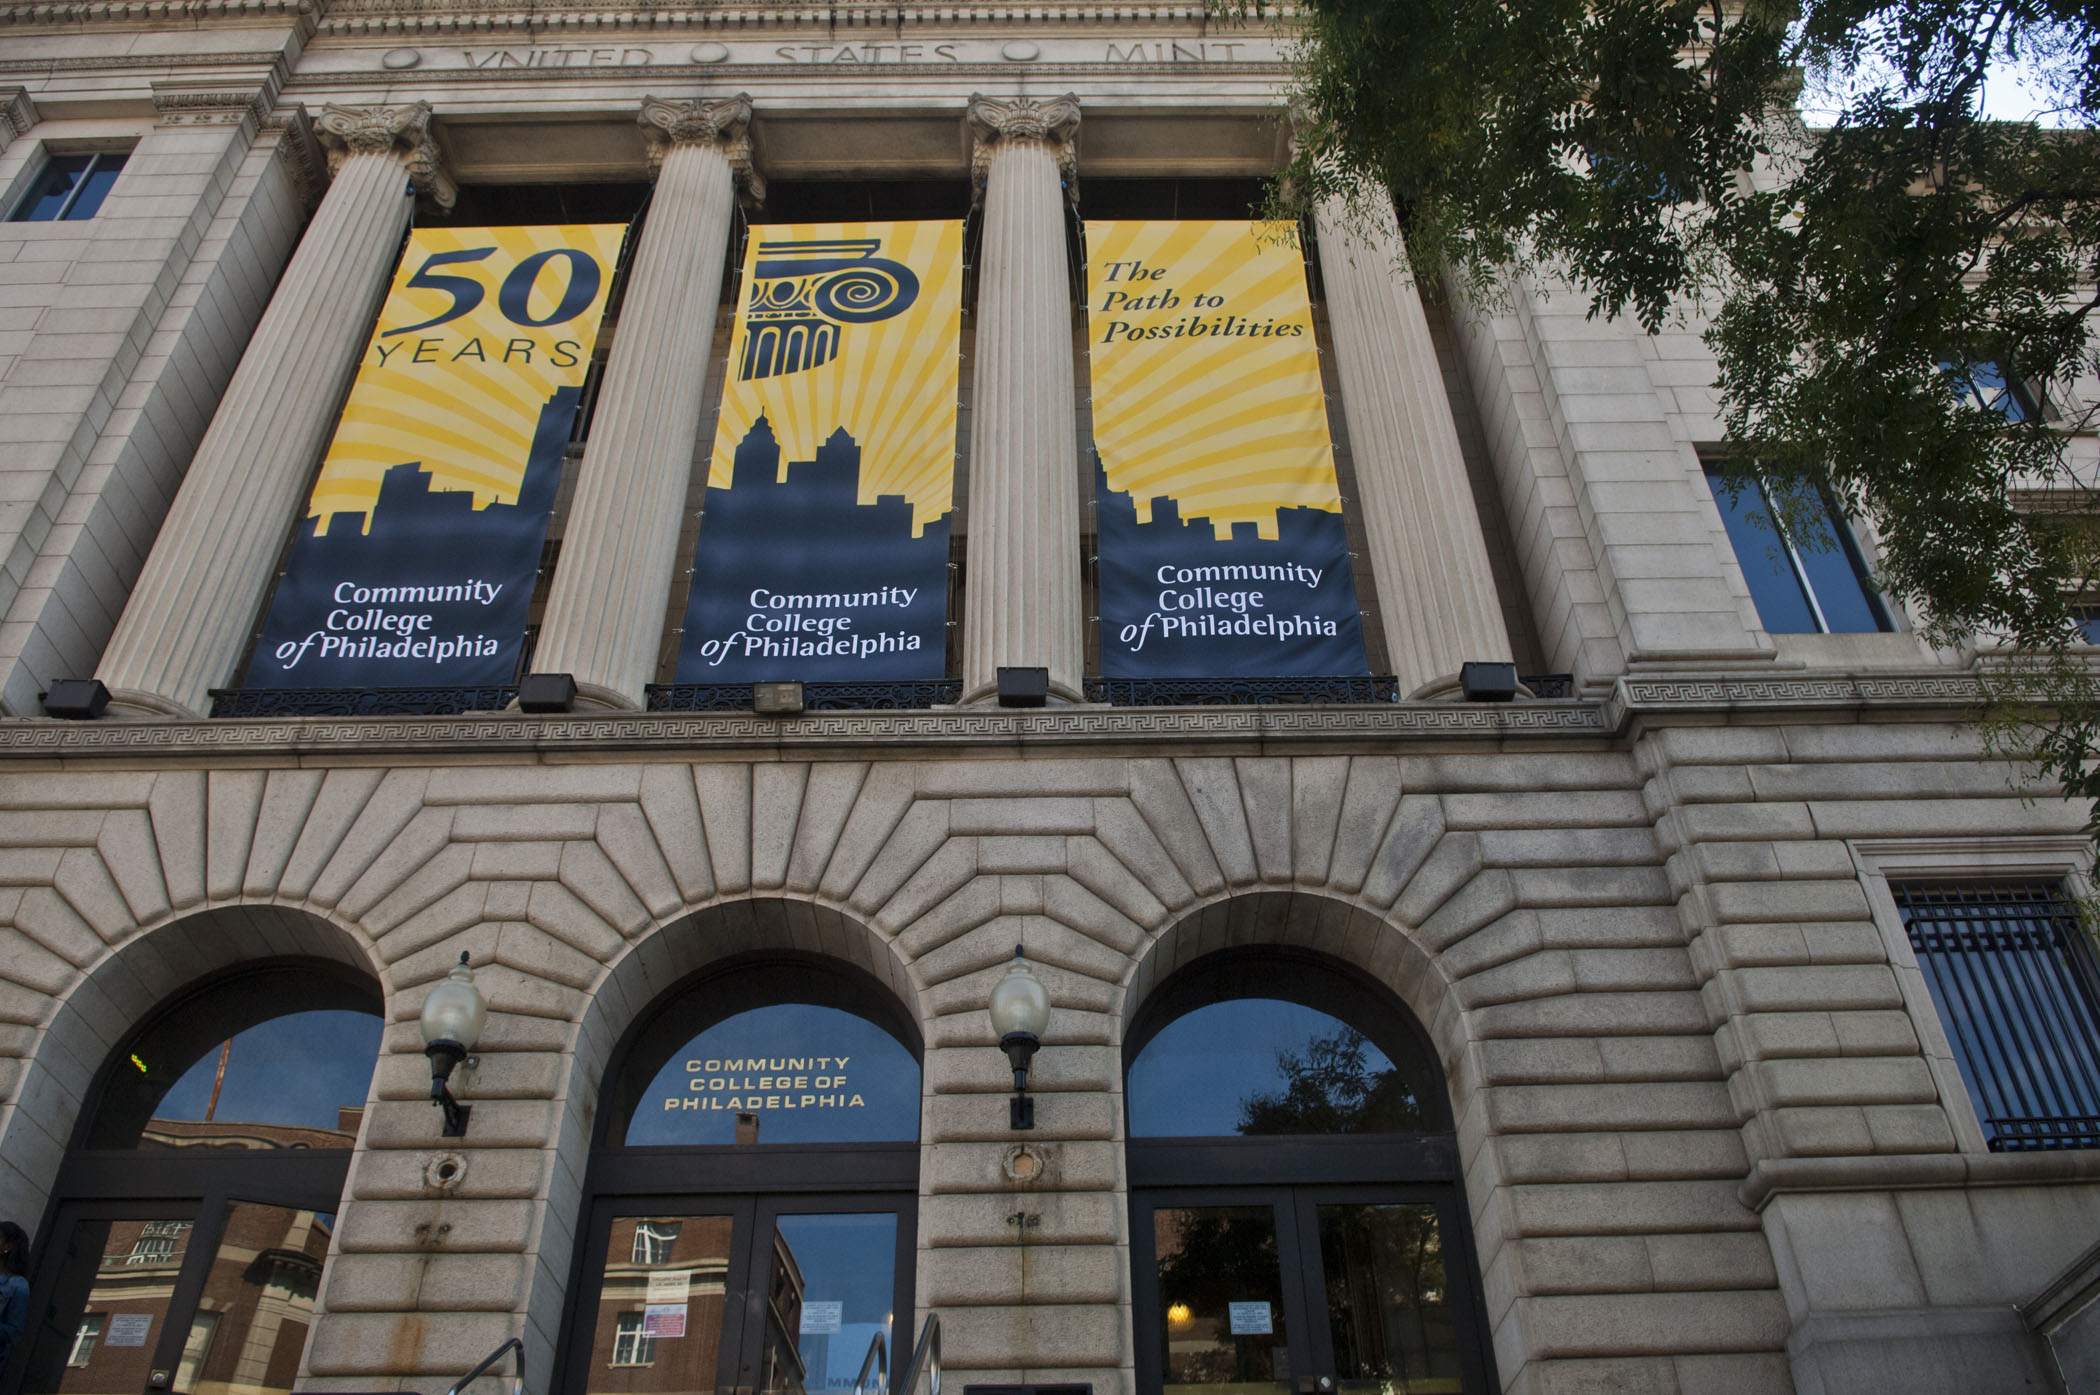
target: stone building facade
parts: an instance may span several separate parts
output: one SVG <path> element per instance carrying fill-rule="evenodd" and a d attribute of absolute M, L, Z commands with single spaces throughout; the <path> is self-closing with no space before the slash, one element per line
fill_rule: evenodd
<path fill-rule="evenodd" d="M 1774 634 L 1701 462 L 1721 441 L 1697 332 L 1645 336 L 1527 282 L 1497 305 L 1427 303 L 1393 270 L 1399 233 L 1320 212 L 1315 260 L 1334 418 L 1374 641 L 1402 701 L 1126 708 L 1086 700 L 1082 370 L 1074 353 L 1068 205 L 1259 179 L 1280 162 L 1284 45 L 1186 6 L 491 6 L 471 0 L 6 0 L 0 7 L 0 187 L 12 209 L 60 156 L 127 154 L 92 219 L 0 222 L 0 1211 L 40 1232 L 39 1323 L 58 1318 L 63 1227 L 122 1197 L 215 1198 L 208 1161 L 130 1174 L 95 1149 L 91 1125 L 141 1028 L 246 964 L 335 964 L 383 1002 L 384 1033 L 330 1223 L 296 1370 L 302 1391 L 443 1390 L 501 1341 L 522 1337 L 528 1391 L 575 1391 L 606 1240 L 593 1240 L 608 1082 L 656 1006 L 726 963 L 840 964 L 893 1000 L 924 1072 L 913 1150 L 884 1176 L 907 1194 L 910 1314 L 897 1314 L 893 1369 L 937 1313 L 948 1380 L 1160 1391 L 1149 1235 L 1133 1257 L 1134 1197 L 1181 1181 L 1129 1147 L 1125 1049 L 1155 993 L 1224 953 L 1350 975 L 1420 1042 L 1449 1115 L 1412 1175 L 1455 1208 L 1443 1256 L 1478 1333 L 1463 1389 L 1685 1395 L 2078 1389 L 2100 1350 L 2100 1152 L 1992 1144 L 1973 1073 L 1905 927 L 1911 888 L 2082 887 L 2084 810 L 2025 786 L 1971 729 L 1973 655 L 1933 650 L 1909 632 Z M 592 425 L 565 489 L 533 668 L 575 675 L 582 698 L 569 714 L 207 717 L 241 659 L 408 224 L 511 191 L 620 183 L 654 187 Z M 961 448 L 967 461 L 954 706 L 793 716 L 646 711 L 719 370 L 727 251 L 772 192 L 828 185 L 951 204 L 978 229 Z M 464 1138 L 441 1137 L 417 1015 L 463 951 L 492 1012 L 453 1088 L 474 1111 Z M 1018 941 L 1050 994 L 1030 1134 L 1009 1127 L 1010 1075 L 985 1007 Z M 1460 700 L 1460 663 L 1512 660 L 1565 694 L 1494 705 Z M 39 704 L 55 680 L 94 676 L 114 697 L 97 721 L 56 721 Z M 1058 704 L 1028 712 L 990 701 L 998 667 L 1044 666 Z M 2079 999 L 2084 949 L 2057 952 Z"/>

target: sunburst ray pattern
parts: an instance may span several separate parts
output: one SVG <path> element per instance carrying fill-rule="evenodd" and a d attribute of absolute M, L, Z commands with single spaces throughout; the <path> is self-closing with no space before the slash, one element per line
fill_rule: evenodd
<path fill-rule="evenodd" d="M 1141 522 L 1149 522 L 1154 498 L 1173 497 L 1183 519 L 1207 518 L 1222 540 L 1236 523 L 1254 521 L 1262 538 L 1276 539 L 1278 508 L 1309 507 L 1337 513 L 1340 507 L 1303 263 L 1293 230 L 1259 222 L 1189 221 L 1088 221 L 1089 354 L 1094 438 L 1111 488 L 1132 495 Z"/>
<path fill-rule="evenodd" d="M 614 224 L 418 229 L 407 245 L 310 499 L 309 512 L 326 532 L 329 516 L 342 511 L 370 516 L 387 469 L 414 460 L 430 474 L 432 491 L 472 491 L 475 508 L 516 502 L 540 414 L 558 387 L 581 385 L 587 370 L 625 228 Z M 440 317 L 471 291 L 447 280 L 455 277 L 479 287 L 482 298 L 466 313 L 419 331 L 409 328 Z M 505 282 L 513 279 L 516 291 L 529 283 L 520 318 L 528 322 L 562 317 L 548 324 L 521 323 L 506 315 Z M 565 304 L 573 288 L 590 280 L 584 265 L 595 269 L 595 292 Z M 492 249 L 483 258 L 457 258 L 483 248 Z M 520 265 L 544 257 L 537 271 Z"/>
<path fill-rule="evenodd" d="M 762 414 L 768 419 L 780 443 L 782 465 L 813 458 L 819 445 L 841 426 L 861 448 L 860 501 L 867 504 L 882 495 L 904 495 L 914 506 L 914 537 L 952 508 L 959 365 L 963 225 L 959 222 L 923 222 L 762 225 L 751 228 L 709 478 L 711 487 L 730 487 L 735 450 Z M 862 246 L 877 241 L 877 256 L 908 268 L 919 284 L 912 304 L 890 318 L 840 324 L 835 356 L 816 366 L 747 381 L 739 376 L 752 328 L 752 297 L 763 281 L 756 273 L 759 260 L 779 256 L 779 244 L 841 243 Z"/>

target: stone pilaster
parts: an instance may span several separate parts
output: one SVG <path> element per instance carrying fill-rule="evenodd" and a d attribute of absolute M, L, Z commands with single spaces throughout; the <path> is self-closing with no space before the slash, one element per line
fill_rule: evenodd
<path fill-rule="evenodd" d="M 674 570 L 683 501 L 705 403 L 703 390 L 739 181 L 755 199 L 764 189 L 750 162 L 750 100 L 742 95 L 719 101 L 645 101 L 639 117 L 658 171 L 647 222 L 633 263 L 534 659 L 536 671 L 571 673 L 586 705 L 637 709 L 654 670 Z"/>
<path fill-rule="evenodd" d="M 393 266 L 410 211 L 410 186 L 448 207 L 454 191 L 430 134 L 431 108 L 420 102 L 410 106 L 358 109 L 327 107 L 314 126 L 327 154 L 333 182 L 297 248 L 219 404 L 97 670 L 121 709 L 177 715 L 204 710 L 210 688 L 230 679 L 271 581 L 271 574 L 327 442 Z"/>
<path fill-rule="evenodd" d="M 1403 695 L 1424 695 L 1450 686 L 1464 661 L 1509 661 L 1511 649 L 1458 437 L 1422 306 L 1406 276 L 1404 243 L 1389 201 L 1374 198 L 1358 208 L 1330 198 L 1316 208 L 1321 267 L 1372 573 L 1378 582 L 1386 645 Z"/>
<path fill-rule="evenodd" d="M 1048 667 L 1051 693 L 1078 701 L 1084 652 L 1079 557 L 1079 497 L 1065 199 L 1076 192 L 1076 146 L 1080 114 L 1077 99 L 995 101 L 977 96 L 966 116 L 973 145 L 973 180 L 984 208 L 979 266 L 964 645 L 964 702 L 991 695 L 999 666 Z"/>

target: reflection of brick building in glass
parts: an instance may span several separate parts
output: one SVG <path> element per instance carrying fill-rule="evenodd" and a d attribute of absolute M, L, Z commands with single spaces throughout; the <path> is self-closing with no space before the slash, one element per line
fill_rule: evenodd
<path fill-rule="evenodd" d="M 354 1145 L 364 1111 L 362 1106 L 339 1108 L 336 1130 L 290 1125 L 247 1123 L 227 1120 L 199 1121 L 153 1118 L 140 1134 L 140 1148 L 192 1149 L 197 1148 L 254 1150 L 347 1148 Z"/>
<path fill-rule="evenodd" d="M 613 1222 L 590 1369 L 593 1390 L 654 1395 L 659 1392 L 701 1392 L 715 1389 L 732 1226 L 729 1216 L 688 1216 L 669 1220 L 622 1217 Z M 650 1322 L 653 1280 L 655 1307 L 678 1310 Z"/>
<path fill-rule="evenodd" d="M 169 1387 L 177 1395 L 238 1395 L 266 1389 L 290 1389 L 311 1323 L 316 1288 L 333 1229 L 333 1217 L 298 1209 L 237 1202 L 229 1205 L 225 1226 Z M 90 1277 L 84 1313 L 57 1380 L 36 1384 L 71 1395 L 113 1395 L 147 1389 L 172 1298 L 188 1256 L 193 1223 L 187 1219 L 110 1221 L 103 1225 L 102 1259 Z"/>

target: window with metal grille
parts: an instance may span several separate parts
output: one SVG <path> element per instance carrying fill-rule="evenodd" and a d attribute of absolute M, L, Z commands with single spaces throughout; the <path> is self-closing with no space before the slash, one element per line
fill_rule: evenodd
<path fill-rule="evenodd" d="M 1993 1152 L 2100 1147 L 2100 993 L 2096 993 L 2095 966 L 2074 907 L 2056 883 L 2014 883 L 1979 885 L 1915 883 L 1891 886 L 1914 952 Z"/>

